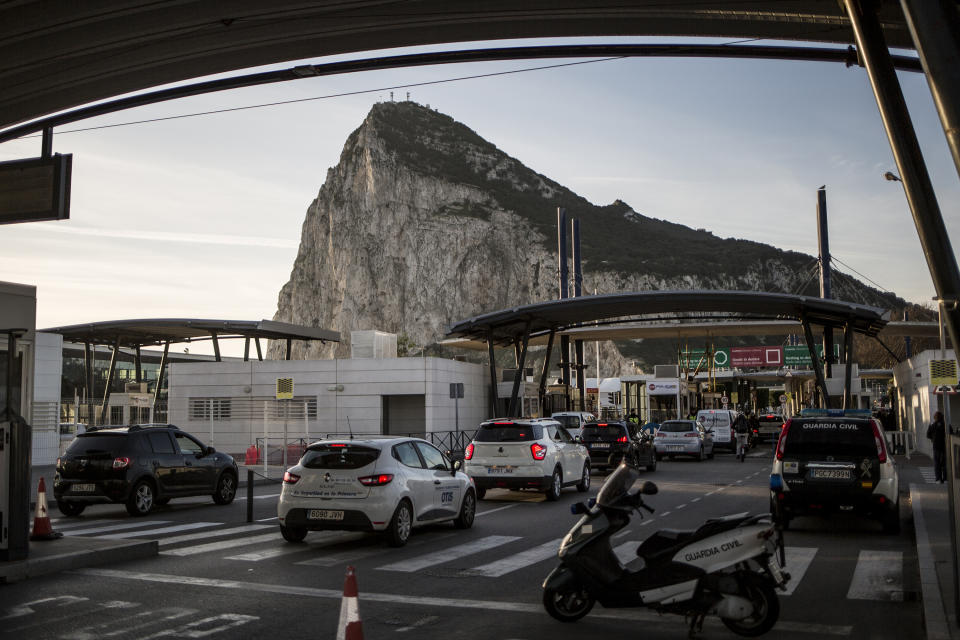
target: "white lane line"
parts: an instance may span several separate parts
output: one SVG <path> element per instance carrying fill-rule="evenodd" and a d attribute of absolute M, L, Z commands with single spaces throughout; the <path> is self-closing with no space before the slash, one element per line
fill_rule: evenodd
<path fill-rule="evenodd" d="M 464 572 L 469 575 L 476 575 L 488 577 L 499 577 L 511 572 L 547 559 L 556 557 L 561 539 L 554 540 L 491 563 L 470 569 Z"/>
<path fill-rule="evenodd" d="M 710 492 L 706 494 L 704 495 L 706 496 L 710 496 L 716 493 L 719 490 L 715 490 Z"/>
<path fill-rule="evenodd" d="M 275 542 L 278 544 L 286 544 L 280 536 L 279 531 L 274 532 L 258 536 L 226 540 L 179 548 L 160 552 L 160 555 L 175 556 L 181 557 L 206 553 L 267 542 Z M 298 546 L 298 550 L 302 548 Z"/>
<path fill-rule="evenodd" d="M 313 540 L 308 544 L 284 544 L 263 550 L 224 557 L 225 560 L 249 561 L 254 562 L 300 552 L 319 551 L 325 547 L 355 541 L 366 536 L 362 533 L 346 533 L 339 531 L 323 531 L 313 534 L 321 538 L 317 540 Z"/>
<path fill-rule="evenodd" d="M 702 499 L 699 497 L 695 498 L 694 498 L 690 501 L 694 503 L 699 501 Z"/>
<path fill-rule="evenodd" d="M 276 520 L 278 520 L 278 516 L 273 516 L 273 517 L 261 519 L 258 519 L 257 522 L 268 522 Z"/>
<path fill-rule="evenodd" d="M 638 557 L 636 551 L 640 544 L 638 541 L 632 540 L 619 545 L 613 548 L 613 551 L 621 563 L 625 565 Z"/>
<path fill-rule="evenodd" d="M 645 526 L 651 524 L 653 521 L 653 519 L 651 518 L 640 523 L 640 526 Z"/>
<path fill-rule="evenodd" d="M 164 521 L 138 521 L 106 526 L 96 527 L 71 531 L 68 535 L 75 536 L 81 536 L 107 532 L 160 525 L 169 523 L 171 521 Z"/>
<path fill-rule="evenodd" d="M 428 567 L 455 560 L 462 557 L 490 549 L 521 539 L 516 536 L 505 536 L 493 535 L 438 551 L 434 551 L 428 554 L 378 567 L 378 570 L 405 572 L 413 572 Z"/>
<path fill-rule="evenodd" d="M 688 505 L 684 504 L 682 504 L 677 506 L 676 505 L 675 509 L 682 509 L 686 507 Z"/>
<path fill-rule="evenodd" d="M 480 517 L 492 513 L 517 506 L 519 503 L 508 504 L 508 505 L 476 513 L 474 517 Z"/>
<path fill-rule="evenodd" d="M 297 565 L 309 566 L 330 567 L 340 564 L 349 562 L 353 562 L 357 560 L 385 553 L 387 550 L 380 546 L 359 549 L 321 556 L 304 561 L 296 562 Z"/>
<path fill-rule="evenodd" d="M 620 538 L 630 533 L 630 529 L 624 529 L 624 530 L 617 533 L 612 536 L 611 537 L 615 539 Z"/>
<path fill-rule="evenodd" d="M 254 500 L 261 500 L 266 499 L 277 498 L 282 494 L 278 493 L 276 494 L 272 494 L 258 495 L 253 497 Z M 245 495 L 241 496 L 237 495 L 234 500 L 238 502 L 242 501 L 246 501 L 247 497 Z"/>
<path fill-rule="evenodd" d="M 670 511 L 666 511 L 659 514 L 660 517 L 665 517 L 671 514 L 671 512 Z"/>
<path fill-rule="evenodd" d="M 138 531 L 100 536 L 107 539 L 124 539 L 150 536 L 168 533 L 205 528 L 224 524 L 220 522 L 194 522 L 143 531 Z"/>
<path fill-rule="evenodd" d="M 55 529 L 62 530 L 76 529 L 107 525 L 124 522 L 129 522 L 129 519 L 103 519 L 105 520 L 90 519 L 86 520 L 74 518 L 61 518 L 59 519 L 51 519 L 51 523 Z"/>
<path fill-rule="evenodd" d="M 791 576 L 784 592 L 777 592 L 783 595 L 788 596 L 792 594 L 800 583 L 819 549 L 815 547 L 798 547 L 786 546 L 785 551 L 786 566 L 783 568 Z"/>
<path fill-rule="evenodd" d="M 342 600 L 342 589 L 322 589 L 292 585 L 287 582 L 279 584 L 255 583 L 250 581 L 226 580 L 175 575 L 89 568 L 73 570 L 68 573 L 100 578 L 132 580 L 151 583 L 174 584 L 203 589 L 200 593 L 205 593 L 211 589 L 225 589 L 239 592 L 275 594 L 286 597 L 298 596 L 319 599 Z M 363 591 L 361 598 L 365 601 L 408 605 L 412 608 L 443 607 L 515 613 L 543 615 L 542 604 L 524 603 L 513 601 L 489 601 L 472 598 L 459 599 L 370 592 Z M 644 622 L 653 622 L 662 626 L 672 626 L 680 630 L 687 629 L 687 624 L 681 616 L 665 617 L 653 611 L 617 609 L 608 611 L 600 609 L 589 614 L 595 618 Z M 852 625 L 826 625 L 804 622 L 778 621 L 777 630 L 812 634 L 819 637 L 826 635 L 841 636 L 851 636 Z M 719 620 L 708 618 L 705 622 L 705 627 L 718 630 L 723 629 Z"/>
<path fill-rule="evenodd" d="M 903 553 L 899 551 L 881 551 L 861 550 L 859 555 L 853 578 L 846 598 L 861 600 L 903 601 Z"/>
<path fill-rule="evenodd" d="M 253 524 L 227 529 L 221 529 L 213 531 L 191 534 L 187 534 L 164 539 L 159 542 L 161 547 L 195 540 L 206 539 L 255 531 L 261 531 L 267 529 L 274 529 L 269 525 L 258 525 Z"/>

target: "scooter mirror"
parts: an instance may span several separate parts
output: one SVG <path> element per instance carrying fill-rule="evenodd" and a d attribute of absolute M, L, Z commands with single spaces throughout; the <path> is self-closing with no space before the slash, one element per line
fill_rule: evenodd
<path fill-rule="evenodd" d="M 654 495 L 658 493 L 658 488 L 653 482 L 649 481 L 645 481 L 641 488 L 641 493 L 645 495 Z"/>
<path fill-rule="evenodd" d="M 577 515 L 587 513 L 589 509 L 586 504 L 582 502 L 579 502 L 571 505 L 570 510 L 572 514 Z"/>

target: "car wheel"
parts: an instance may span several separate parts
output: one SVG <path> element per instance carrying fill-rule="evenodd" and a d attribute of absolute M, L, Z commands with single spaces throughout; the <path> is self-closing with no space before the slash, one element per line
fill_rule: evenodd
<path fill-rule="evenodd" d="M 546 499 L 549 501 L 555 501 L 559 499 L 562 487 L 562 477 L 560 467 L 555 468 L 552 476 L 551 483 L 546 493 Z"/>
<path fill-rule="evenodd" d="M 472 526 L 476 512 L 476 498 L 473 491 L 469 490 L 466 493 L 462 502 L 460 511 L 457 517 L 454 521 L 454 526 L 459 529 L 467 529 Z"/>
<path fill-rule="evenodd" d="M 65 516 L 71 517 L 74 516 L 79 516 L 84 510 L 86 506 L 84 503 L 70 502 L 58 500 L 57 503 L 58 510 Z"/>
<path fill-rule="evenodd" d="M 308 531 L 306 527 L 289 526 L 280 525 L 281 534 L 286 541 L 294 543 L 302 542 L 306 536 Z"/>
<path fill-rule="evenodd" d="M 580 492 L 586 492 L 589 490 L 591 481 L 590 467 L 588 464 L 584 464 L 582 475 L 581 482 L 576 485 L 577 490 Z"/>
<path fill-rule="evenodd" d="M 219 505 L 225 505 L 229 504 L 233 501 L 236 494 L 237 483 L 234 475 L 230 472 L 223 472 L 219 479 L 215 491 L 212 496 L 215 503 Z"/>
<path fill-rule="evenodd" d="M 153 486 L 146 480 L 140 480 L 134 486 L 126 503 L 126 509 L 130 515 L 139 517 L 147 515 L 152 509 L 154 505 L 155 494 Z"/>
<path fill-rule="evenodd" d="M 486 489 L 482 488 L 477 488 L 476 491 L 476 495 L 478 500 L 483 500 L 485 496 L 486 492 Z"/>
<path fill-rule="evenodd" d="M 395 547 L 400 547 L 405 545 L 409 539 L 411 533 L 413 520 L 412 509 L 408 501 L 404 499 L 398 505 L 393 515 L 386 531 L 386 537 L 389 545 Z"/>

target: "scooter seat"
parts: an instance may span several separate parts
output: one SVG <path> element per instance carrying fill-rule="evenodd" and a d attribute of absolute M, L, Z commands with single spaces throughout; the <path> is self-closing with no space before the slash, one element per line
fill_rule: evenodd
<path fill-rule="evenodd" d="M 681 545 L 687 540 L 697 534 L 696 530 L 661 529 L 657 531 L 641 543 L 638 547 L 636 552 L 638 556 L 642 557 L 649 560 L 662 553 Z"/>

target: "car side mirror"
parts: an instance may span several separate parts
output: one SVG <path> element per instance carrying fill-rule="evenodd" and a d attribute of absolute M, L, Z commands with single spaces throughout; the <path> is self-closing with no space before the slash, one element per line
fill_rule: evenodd
<path fill-rule="evenodd" d="M 457 471 L 459 471 L 462 467 L 462 461 L 458 459 L 453 461 L 452 466 L 453 474 L 455 475 Z"/>
<path fill-rule="evenodd" d="M 207 446 L 203 451 L 203 456 L 208 456 L 214 454 L 216 451 L 214 447 L 212 446 Z"/>

